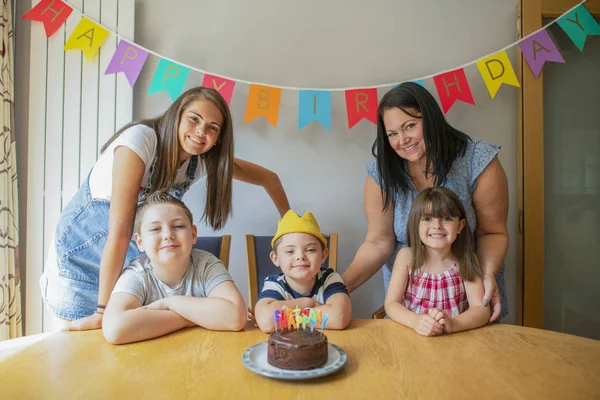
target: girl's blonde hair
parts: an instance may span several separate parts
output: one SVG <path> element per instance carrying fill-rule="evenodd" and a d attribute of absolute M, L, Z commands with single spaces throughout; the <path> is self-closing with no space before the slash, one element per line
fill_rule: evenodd
<path fill-rule="evenodd" d="M 141 124 L 152 128 L 157 134 L 156 160 L 154 167 L 155 174 L 151 183 L 150 193 L 163 189 L 170 189 L 173 185 L 179 167 L 180 147 L 178 136 L 178 128 L 182 113 L 195 101 L 201 99 L 209 101 L 215 105 L 222 114 L 223 122 L 218 139 L 213 147 L 207 152 L 201 155 L 207 174 L 207 190 L 204 213 L 202 219 L 207 221 L 213 229 L 217 230 L 224 226 L 232 211 L 232 182 L 234 163 L 234 149 L 232 119 L 228 105 L 219 92 L 213 89 L 204 87 L 195 87 L 185 92 L 169 107 L 165 113 L 155 118 L 136 121 L 127 124 L 108 140 L 101 150 L 103 152 L 122 132 L 135 125 Z"/>
<path fill-rule="evenodd" d="M 412 249 L 413 255 L 409 268 L 411 277 L 423 265 L 427 262 L 427 249 L 420 239 L 419 226 L 424 214 L 435 218 L 456 217 L 465 220 L 465 226 L 451 247 L 452 252 L 456 258 L 461 278 L 466 281 L 472 281 L 481 275 L 479 263 L 474 251 L 473 236 L 467 221 L 465 209 L 456 194 L 449 189 L 438 187 L 422 190 L 414 201 L 411 208 L 406 229 L 406 234 L 408 241 L 408 246 Z"/>

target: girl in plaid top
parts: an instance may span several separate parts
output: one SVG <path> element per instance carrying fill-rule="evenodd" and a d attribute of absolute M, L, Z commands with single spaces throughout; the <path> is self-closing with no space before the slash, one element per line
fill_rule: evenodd
<path fill-rule="evenodd" d="M 489 307 L 483 307 L 484 286 L 478 261 L 473 249 L 473 236 L 465 219 L 466 215 L 464 207 L 454 192 L 446 188 L 436 187 L 423 190 L 416 198 L 412 205 L 407 226 L 408 247 L 400 250 L 395 260 L 393 271 L 385 301 L 385 309 L 388 316 L 395 321 L 412 328 L 418 333 L 425 336 L 431 336 L 476 328 L 484 325 L 490 317 Z"/>

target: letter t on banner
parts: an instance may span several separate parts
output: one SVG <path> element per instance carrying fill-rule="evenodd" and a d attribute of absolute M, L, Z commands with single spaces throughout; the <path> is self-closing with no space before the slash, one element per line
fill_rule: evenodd
<path fill-rule="evenodd" d="M 463 67 L 459 69 L 441 74 L 433 77 L 434 82 L 437 89 L 444 113 L 445 115 L 455 102 L 457 99 L 470 104 L 475 104 Z"/>
<path fill-rule="evenodd" d="M 58 28 L 62 25 L 72 12 L 72 8 L 61 0 L 42 0 L 33 8 L 21 17 L 22 19 L 42 22 L 44 26 L 45 31 L 48 38 L 54 34 Z"/>
<path fill-rule="evenodd" d="M 105 72 L 105 75 L 120 72 L 124 72 L 132 88 L 138 78 L 146 59 L 148 55 L 148 52 L 124 40 L 121 40 Z"/>
<path fill-rule="evenodd" d="M 349 127 L 350 129 L 362 119 L 365 118 L 376 125 L 377 123 L 377 109 L 378 105 L 377 88 L 369 88 L 367 89 L 360 89 L 346 90 L 345 93 L 348 121 Z"/>
<path fill-rule="evenodd" d="M 205 74 L 203 79 L 202 86 L 210 88 L 217 90 L 229 105 L 232 95 L 234 87 L 236 82 L 235 81 L 208 74 Z"/>
<path fill-rule="evenodd" d="M 260 116 L 264 116 L 275 128 L 277 125 L 282 89 L 273 87 L 251 84 L 249 88 L 249 93 L 244 124 Z"/>

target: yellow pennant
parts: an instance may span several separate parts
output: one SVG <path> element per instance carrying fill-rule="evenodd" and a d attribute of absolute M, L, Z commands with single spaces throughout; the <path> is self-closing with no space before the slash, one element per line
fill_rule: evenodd
<path fill-rule="evenodd" d="M 263 116 L 276 128 L 278 118 L 278 114 L 280 106 L 281 95 L 282 89 L 273 87 L 251 84 L 249 90 L 248 100 L 244 124 L 260 116 Z"/>
<path fill-rule="evenodd" d="M 109 33 L 109 31 L 92 21 L 84 17 L 83 17 L 72 33 L 64 47 L 64 50 L 77 49 L 81 49 L 87 61 L 91 61 L 97 54 L 100 47 L 107 37 Z"/>
<path fill-rule="evenodd" d="M 487 57 L 477 62 L 478 67 L 485 83 L 492 98 L 494 98 L 500 87 L 503 83 L 518 87 L 520 86 L 510 61 L 506 52 L 502 51 Z"/>

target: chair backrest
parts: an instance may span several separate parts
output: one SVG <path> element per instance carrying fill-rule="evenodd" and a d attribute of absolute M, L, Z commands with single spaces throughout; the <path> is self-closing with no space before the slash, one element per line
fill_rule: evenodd
<path fill-rule="evenodd" d="M 246 235 L 246 240 L 248 268 L 248 287 L 249 305 L 254 308 L 266 277 L 274 274 L 278 274 L 282 271 L 272 263 L 269 256 L 272 249 L 271 244 L 272 236 L 262 236 Z M 327 240 L 329 255 L 327 259 L 323 265 L 337 271 L 337 256 L 338 234 L 331 234 Z"/>
<path fill-rule="evenodd" d="M 200 249 L 209 252 L 214 255 L 222 261 L 226 269 L 228 269 L 229 258 L 230 254 L 231 239 L 231 235 L 222 235 L 224 236 L 204 237 L 198 237 L 196 242 L 193 246 L 193 248 Z"/>

